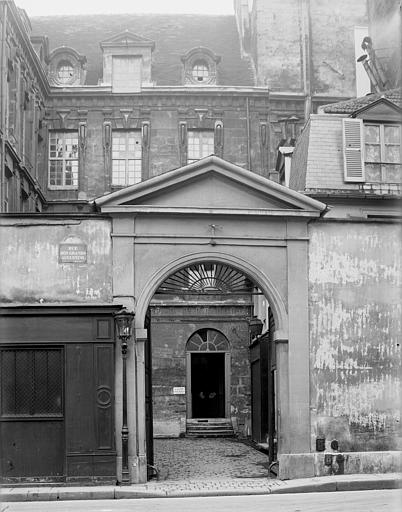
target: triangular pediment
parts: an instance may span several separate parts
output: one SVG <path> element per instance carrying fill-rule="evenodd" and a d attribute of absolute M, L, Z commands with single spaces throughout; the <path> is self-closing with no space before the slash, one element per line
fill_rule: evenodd
<path fill-rule="evenodd" d="M 136 34 L 128 30 L 126 30 L 109 38 L 105 40 L 100 43 L 101 47 L 118 47 L 123 45 L 128 46 L 153 46 L 155 45 L 154 41 L 144 37 Z"/>
<path fill-rule="evenodd" d="M 208 210 L 221 211 L 274 212 L 309 212 L 318 214 L 326 209 L 326 205 L 322 203 L 226 161 L 212 155 L 199 161 L 155 177 L 140 183 L 101 197 L 95 200 L 96 205 L 105 211 L 115 207 L 134 208 L 150 207 L 172 211 L 182 209 L 196 209 L 200 212 Z"/>
<path fill-rule="evenodd" d="M 368 105 L 367 105 L 356 111 L 353 113 L 352 117 L 369 120 L 388 121 L 400 121 L 402 112 L 402 109 L 400 108 L 392 102 L 385 98 L 380 98 Z"/>

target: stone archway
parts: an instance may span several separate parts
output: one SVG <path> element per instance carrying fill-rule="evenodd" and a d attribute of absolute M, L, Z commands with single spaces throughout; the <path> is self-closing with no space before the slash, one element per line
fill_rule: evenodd
<path fill-rule="evenodd" d="M 278 387 L 278 454 L 310 452 L 312 444 L 310 433 L 310 395 L 308 285 L 308 222 L 321 216 L 326 209 L 326 205 L 216 157 L 210 156 L 198 162 L 166 173 L 96 200 L 97 206 L 112 218 L 113 262 L 113 286 L 114 302 L 135 310 L 136 343 L 127 360 L 129 409 L 131 480 L 138 483 L 146 480 L 145 378 L 145 348 L 147 341 L 145 322 L 148 306 L 158 287 L 171 273 L 194 262 L 218 261 L 238 269 L 257 283 L 271 306 L 276 328 L 274 339 L 277 347 Z M 116 432 L 121 431 L 121 361 L 116 358 Z"/>

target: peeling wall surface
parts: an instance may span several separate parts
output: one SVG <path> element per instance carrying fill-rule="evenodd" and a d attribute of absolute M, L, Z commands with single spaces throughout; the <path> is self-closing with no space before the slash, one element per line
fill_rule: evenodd
<path fill-rule="evenodd" d="M 112 302 L 112 269 L 110 223 L 107 219 L 81 218 L 58 219 L 42 217 L 33 219 L 10 218 L 1 220 L 0 233 L 1 242 L 0 251 L 0 259 L 2 263 L 0 271 L 0 299 L 2 303 L 43 304 L 57 302 L 97 303 Z"/>
<path fill-rule="evenodd" d="M 311 359 L 311 395 L 312 451 L 317 436 L 325 436 L 328 445 L 332 439 L 338 439 L 340 451 L 366 451 L 401 449 L 400 406 L 401 349 L 400 345 L 401 319 L 400 228 L 397 224 L 375 223 L 366 224 L 352 223 L 319 223 L 310 225 L 311 239 L 309 253 L 309 295 Z"/>

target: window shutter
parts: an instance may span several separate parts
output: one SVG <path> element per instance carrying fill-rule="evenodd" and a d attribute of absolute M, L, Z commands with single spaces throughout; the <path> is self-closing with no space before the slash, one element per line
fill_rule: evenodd
<path fill-rule="evenodd" d="M 363 132 L 363 124 L 361 119 L 344 118 L 343 121 L 343 132 L 344 154 L 344 178 L 346 182 L 361 182 L 365 181 L 364 172 L 364 165 L 363 152 L 364 148 L 362 136 Z"/>

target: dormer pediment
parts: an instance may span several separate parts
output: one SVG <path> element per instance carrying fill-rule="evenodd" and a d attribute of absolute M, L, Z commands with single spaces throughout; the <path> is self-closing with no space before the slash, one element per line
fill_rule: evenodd
<path fill-rule="evenodd" d="M 402 109 L 400 108 L 392 102 L 385 98 L 379 98 L 379 99 L 370 104 L 363 107 L 353 113 L 351 117 L 358 118 L 365 120 L 378 121 L 394 121 L 399 122 L 401 118 Z"/>
<path fill-rule="evenodd" d="M 100 43 L 102 49 L 106 48 L 127 46 L 132 47 L 149 47 L 153 50 L 155 46 L 155 42 L 149 39 L 139 35 L 127 30 L 120 33 L 105 40 Z"/>

